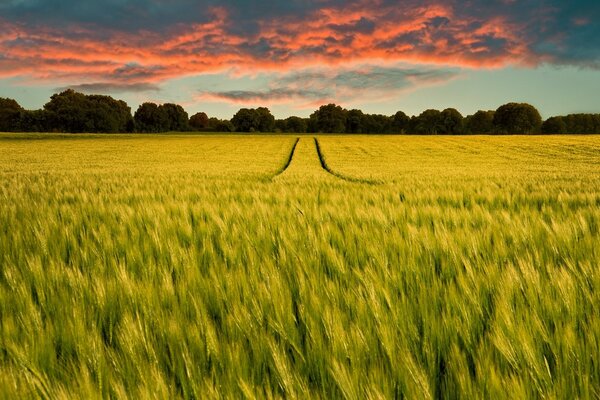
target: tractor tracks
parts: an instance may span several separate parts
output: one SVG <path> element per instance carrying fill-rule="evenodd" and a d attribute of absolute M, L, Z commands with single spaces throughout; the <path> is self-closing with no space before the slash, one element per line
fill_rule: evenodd
<path fill-rule="evenodd" d="M 297 138 L 292 147 L 285 163 L 270 179 L 272 181 L 289 178 L 289 176 L 322 179 L 317 177 L 331 176 L 343 181 L 360 184 L 377 185 L 383 183 L 378 181 L 369 179 L 351 177 L 338 173 L 330 168 L 325 158 L 318 139 L 313 137 L 313 144 L 309 143 L 310 138 Z"/>
<path fill-rule="evenodd" d="M 374 180 L 361 178 L 350 177 L 336 172 L 329 167 L 322 152 L 318 139 L 315 136 L 314 140 L 315 146 L 319 160 L 320 160 L 321 166 L 326 172 L 333 176 L 337 178 L 348 182 L 364 184 L 371 185 L 378 185 L 382 183 L 382 182 Z"/>
<path fill-rule="evenodd" d="M 271 178 L 272 181 L 274 179 L 285 172 L 289 167 L 291 163 L 295 153 L 297 147 L 300 140 L 300 138 L 296 138 L 296 139 L 292 147 L 288 157 L 285 163 L 282 168 L 275 173 Z"/>

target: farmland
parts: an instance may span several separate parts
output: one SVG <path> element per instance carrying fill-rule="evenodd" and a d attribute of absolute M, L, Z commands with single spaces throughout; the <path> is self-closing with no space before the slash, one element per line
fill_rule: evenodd
<path fill-rule="evenodd" d="M 596 398 L 600 397 L 600 141 L 596 136 L 518 136 L 500 137 L 350 136 L 38 135 L 0 134 L 0 398 L 410 398 Z"/>

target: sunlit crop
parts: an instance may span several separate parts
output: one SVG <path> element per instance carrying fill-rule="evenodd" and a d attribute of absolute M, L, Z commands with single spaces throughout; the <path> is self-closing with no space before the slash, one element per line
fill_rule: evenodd
<path fill-rule="evenodd" d="M 600 388 L 600 138 L 592 136 L 550 137 L 433 137 L 378 136 L 264 136 L 112 136 L 0 135 L 0 398 L 375 398 L 598 398 Z"/>

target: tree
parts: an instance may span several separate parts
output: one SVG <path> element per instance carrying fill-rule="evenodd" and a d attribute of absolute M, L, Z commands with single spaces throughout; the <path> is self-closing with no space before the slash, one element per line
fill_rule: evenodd
<path fill-rule="evenodd" d="M 6 98 L 0 98 L 0 132 L 11 132 L 19 130 L 19 122 L 21 113 L 25 110 L 19 105 L 17 101 L 12 99 Z"/>
<path fill-rule="evenodd" d="M 455 135 L 463 133 L 463 117 L 460 112 L 453 108 L 447 108 L 441 112 L 440 117 L 440 128 L 438 133 Z"/>
<path fill-rule="evenodd" d="M 136 131 L 140 132 L 151 133 L 166 132 L 169 126 L 167 119 L 167 117 L 163 111 L 157 104 L 147 102 L 140 105 L 134 115 L 135 125 Z"/>
<path fill-rule="evenodd" d="M 348 133 L 363 133 L 363 124 L 365 115 L 362 111 L 357 109 L 354 109 L 347 112 L 345 132 Z"/>
<path fill-rule="evenodd" d="M 212 116 L 209 120 L 207 130 L 213 132 L 235 132 L 235 126 L 228 120 L 223 120 L 213 117 Z"/>
<path fill-rule="evenodd" d="M 180 132 L 189 130 L 188 120 L 189 121 L 187 112 L 179 105 L 171 103 L 166 103 L 158 107 L 165 119 L 165 131 L 171 131 Z"/>
<path fill-rule="evenodd" d="M 242 108 L 235 114 L 231 120 L 231 122 L 235 128 L 236 131 L 241 132 L 252 132 L 257 130 L 259 123 L 259 116 L 256 110 L 252 109 Z"/>
<path fill-rule="evenodd" d="M 399 111 L 391 118 L 393 119 L 392 124 L 392 133 L 406 133 L 409 128 L 410 124 L 410 119 L 403 111 Z"/>
<path fill-rule="evenodd" d="M 217 118 L 213 117 L 210 117 L 208 122 L 208 126 L 207 128 L 209 131 L 216 132 L 217 123 L 218 124 L 219 124 L 221 120 Z"/>
<path fill-rule="evenodd" d="M 44 105 L 44 109 L 48 112 L 49 125 L 53 131 L 75 133 L 88 132 L 92 132 L 92 124 L 86 113 L 86 98 L 84 94 L 76 92 L 70 89 L 60 93 L 52 95 L 50 101 Z"/>
<path fill-rule="evenodd" d="M 325 133 L 344 133 L 346 128 L 347 111 L 341 107 L 334 104 L 329 104 L 322 106 L 311 115 L 310 118 L 312 127 L 316 132 Z"/>
<path fill-rule="evenodd" d="M 47 113 L 47 123 L 49 130 L 64 132 L 79 133 L 83 132 L 100 133 L 111 133 L 132 131 L 133 126 L 130 107 L 123 101 L 116 100 L 109 96 L 95 95 L 86 95 L 70 89 L 53 95 L 48 103 L 44 105 L 44 109 Z"/>
<path fill-rule="evenodd" d="M 218 132 L 235 132 L 235 127 L 230 121 L 226 120 L 219 120 L 215 126 L 215 131 Z"/>
<path fill-rule="evenodd" d="M 596 134 L 600 133 L 600 114 L 570 114 L 562 118 L 566 125 L 566 132 L 572 134 Z"/>
<path fill-rule="evenodd" d="M 89 122 L 90 132 L 101 133 L 108 133 L 129 132 L 133 132 L 133 120 L 130 107 L 123 100 L 116 100 L 109 96 L 97 95 L 86 96 L 86 116 Z"/>
<path fill-rule="evenodd" d="M 542 121 L 542 119 L 537 109 L 530 104 L 522 103 L 508 103 L 498 108 L 495 113 L 493 122 L 496 131 L 501 134 L 535 134 L 540 132 Z"/>
<path fill-rule="evenodd" d="M 278 133 L 287 132 L 287 125 L 286 120 L 282 119 L 276 119 L 275 121 L 274 128 L 274 132 Z"/>
<path fill-rule="evenodd" d="M 256 109 L 258 125 L 256 128 L 257 131 L 262 132 L 272 132 L 275 127 L 275 119 L 268 108 L 264 107 L 260 107 Z"/>
<path fill-rule="evenodd" d="M 556 117 L 552 117 L 548 119 L 542 124 L 541 128 L 541 132 L 545 134 L 563 134 L 567 133 L 567 126 L 563 117 L 558 116 Z"/>
<path fill-rule="evenodd" d="M 45 110 L 36 110 L 30 111 L 25 109 L 20 115 L 18 126 L 18 130 L 24 132 L 47 132 L 53 130 L 50 123 L 49 113 Z"/>
<path fill-rule="evenodd" d="M 422 112 L 419 116 L 411 118 L 411 122 L 410 125 L 411 129 L 411 133 L 418 134 L 437 134 L 440 132 L 442 123 L 442 115 L 440 111 L 432 109 L 430 109 Z"/>
<path fill-rule="evenodd" d="M 472 134 L 489 134 L 493 133 L 494 127 L 493 121 L 494 117 L 495 111 L 485 111 L 479 110 L 474 114 L 465 118 L 464 124 L 465 128 L 465 133 Z"/>
<path fill-rule="evenodd" d="M 306 119 L 294 116 L 285 119 L 285 132 L 292 133 L 306 133 L 308 128 Z"/>
<path fill-rule="evenodd" d="M 364 114 L 361 123 L 361 127 L 362 133 L 374 134 L 378 134 L 389 133 L 392 129 L 393 119 L 387 116 L 378 114 Z"/>
<path fill-rule="evenodd" d="M 205 130 L 209 125 L 209 119 L 206 113 L 202 112 L 198 112 L 190 117 L 189 121 L 189 125 L 192 129 L 199 130 Z"/>
<path fill-rule="evenodd" d="M 179 105 L 171 103 L 166 103 L 160 106 L 156 104 L 147 102 L 140 105 L 134 116 L 136 130 L 139 132 L 154 133 L 167 132 L 171 131 L 178 132 L 189 130 L 189 120 L 187 112 Z"/>
<path fill-rule="evenodd" d="M 255 109 L 250 109 L 244 108 L 239 110 L 233 117 L 231 121 L 237 131 L 242 132 L 253 132 L 257 131 L 262 132 L 272 132 L 275 128 L 275 119 L 268 108 L 262 107 Z"/>

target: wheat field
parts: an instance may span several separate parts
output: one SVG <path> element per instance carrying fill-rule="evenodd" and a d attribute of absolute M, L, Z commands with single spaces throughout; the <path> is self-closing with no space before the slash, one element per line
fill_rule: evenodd
<path fill-rule="evenodd" d="M 427 137 L 388 136 L 50 135 L 0 134 L 0 398 L 132 398 L 249 398 L 384 399 L 495 398 L 600 398 L 600 136 Z"/>

